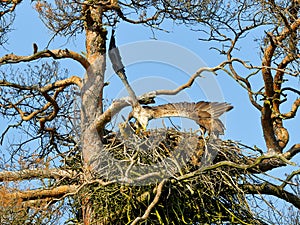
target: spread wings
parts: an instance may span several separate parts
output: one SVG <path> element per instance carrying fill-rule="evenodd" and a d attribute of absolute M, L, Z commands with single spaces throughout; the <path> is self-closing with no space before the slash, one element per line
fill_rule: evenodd
<path fill-rule="evenodd" d="M 151 107 L 147 106 L 142 107 L 148 112 L 144 114 L 148 117 L 148 120 L 157 118 L 168 117 L 183 117 L 191 119 L 195 121 L 202 128 L 209 133 L 224 134 L 225 127 L 219 118 L 222 114 L 232 109 L 234 107 L 227 103 L 211 102 L 200 101 L 196 103 L 183 102 L 177 103 L 173 103 Z M 140 120 L 137 118 L 138 122 Z"/>

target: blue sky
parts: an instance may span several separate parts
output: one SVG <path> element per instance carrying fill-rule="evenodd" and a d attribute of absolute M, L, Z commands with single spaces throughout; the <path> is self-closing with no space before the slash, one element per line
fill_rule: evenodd
<path fill-rule="evenodd" d="M 265 148 L 260 125 L 260 114 L 249 102 L 246 91 L 241 88 L 232 78 L 220 72 L 215 78 L 223 94 L 225 101 L 230 103 L 234 106 L 233 110 L 227 113 L 226 118 L 226 126 L 227 128 L 225 138 L 241 141 L 250 145 L 256 145 L 263 149 Z M 143 89 L 147 87 L 142 82 L 149 85 L 150 77 L 156 77 L 153 83 L 162 84 L 160 78 L 165 80 L 167 85 L 171 85 L 170 81 L 174 81 L 174 85 L 184 83 L 193 72 L 192 68 L 188 72 L 182 71 L 182 67 L 187 68 L 191 67 L 197 69 L 197 65 L 187 61 L 184 66 L 180 65 L 178 66 L 169 64 L 170 58 L 177 57 L 174 62 L 181 62 L 185 59 L 173 53 L 163 52 L 159 49 L 155 49 L 155 53 L 142 50 L 138 52 L 140 55 L 145 54 L 145 58 L 151 58 L 152 62 L 147 61 L 137 62 L 126 68 L 128 78 L 133 84 L 137 83 L 136 88 L 138 94 L 142 93 Z M 27 2 L 23 2 L 17 9 L 17 16 L 14 25 L 14 30 L 9 36 L 9 43 L 5 46 L 9 51 L 0 50 L 2 55 L 12 52 L 23 55 L 32 53 L 32 43 L 36 42 L 41 50 L 45 47 L 52 36 L 39 19 L 37 13 L 33 10 L 33 6 Z M 216 51 L 209 49 L 211 47 L 209 43 L 197 41 L 201 34 L 191 31 L 183 26 L 178 26 L 168 22 L 166 27 L 170 28 L 170 32 L 155 31 L 155 36 L 158 41 L 164 41 L 190 52 L 204 62 L 199 67 L 205 66 L 214 66 L 220 63 L 224 59 Z M 126 49 L 130 44 L 143 43 L 146 41 L 153 40 L 153 32 L 148 28 L 136 25 L 130 25 L 126 23 L 122 23 L 118 25 L 116 33 L 117 43 L 121 47 L 121 53 L 124 61 L 128 60 L 127 56 L 135 56 L 134 52 L 128 53 Z M 260 63 L 258 54 L 259 48 L 255 43 L 249 44 L 252 38 L 260 37 L 260 32 L 249 34 L 241 44 L 241 51 L 237 54 L 256 65 Z M 80 52 L 85 50 L 83 34 L 67 41 L 57 36 L 50 45 L 49 49 L 62 48 L 68 48 Z M 119 79 L 111 76 L 109 69 L 107 79 L 111 84 L 105 96 L 110 99 L 114 98 L 112 93 L 119 93 L 122 86 Z M 62 65 L 66 66 L 69 70 L 71 75 L 83 76 L 84 71 L 79 67 L 77 63 L 70 60 L 63 60 Z M 193 101 L 206 100 L 200 87 L 193 87 L 187 94 Z M 296 130 L 300 124 L 299 118 L 287 122 L 291 130 L 291 143 L 295 143 L 297 139 Z M 167 59 L 167 63 L 156 61 L 153 56 L 156 53 L 159 57 L 162 53 Z M 201 83 L 203 78 L 199 78 L 196 82 Z"/>
<path fill-rule="evenodd" d="M 210 49 L 211 45 L 209 43 L 197 41 L 201 34 L 192 31 L 183 26 L 178 26 L 168 22 L 166 27 L 171 28 L 169 33 L 160 31 L 155 31 L 156 40 L 153 40 L 153 32 L 148 28 L 141 26 L 122 23 L 118 25 L 116 33 L 117 43 L 120 46 L 121 54 L 125 63 L 129 61 L 130 63 L 126 69 L 128 78 L 133 84 L 134 89 L 140 94 L 149 87 L 170 88 L 174 87 L 185 82 L 196 69 L 205 66 L 215 66 L 223 60 L 222 56 L 217 52 Z M 219 87 L 224 97 L 225 101 L 231 103 L 235 108 L 226 114 L 226 126 L 227 128 L 225 138 L 240 141 L 251 146 L 255 145 L 263 149 L 265 149 L 260 122 L 260 114 L 249 102 L 246 91 L 239 86 L 234 80 L 220 71 L 217 76 L 213 78 Z M 9 43 L 5 46 L 8 51 L 0 50 L 1 55 L 13 52 L 16 54 L 25 55 L 33 53 L 32 43 L 36 42 L 41 50 L 45 47 L 52 36 L 39 19 L 37 13 L 33 10 L 33 6 L 27 2 L 23 2 L 17 9 L 17 16 L 13 27 L 15 30 L 9 34 Z M 262 32 L 255 32 L 247 36 L 240 44 L 241 49 L 238 55 L 244 59 L 251 61 L 253 65 L 260 63 L 257 44 L 249 42 L 254 38 L 259 38 Z M 184 97 L 177 96 L 169 99 L 162 96 L 159 101 L 163 102 L 172 101 L 178 101 L 182 99 L 189 99 L 193 101 L 207 100 L 204 92 L 201 86 L 205 78 L 198 78 L 197 83 L 189 90 L 183 93 Z M 85 50 L 85 43 L 83 35 L 79 35 L 75 38 L 71 38 L 68 42 L 60 37 L 56 37 L 48 49 L 67 48 L 80 52 Z M 112 76 L 109 64 L 106 76 L 106 80 L 110 82 L 104 95 L 110 100 L 126 94 L 120 81 L 116 76 Z M 297 131 L 300 125 L 300 120 L 297 118 L 293 120 L 286 122 L 291 132 L 290 145 L 297 143 L 298 134 Z M 84 72 L 77 63 L 69 60 L 63 60 L 62 65 L 67 67 L 72 75 L 83 76 Z M 147 45 L 151 39 L 152 42 L 167 43 L 163 46 L 169 45 L 173 46 L 175 50 L 167 51 L 163 48 L 147 49 Z M 189 53 L 199 60 L 199 67 L 192 61 L 185 61 L 186 58 L 176 54 L 179 49 Z M 137 53 L 140 57 L 145 56 L 145 60 L 139 60 L 129 58 L 134 57 Z M 299 89 L 299 81 L 294 79 L 295 84 Z M 138 44 L 141 44 L 142 48 L 138 50 Z M 204 76 L 214 76 L 209 73 Z M 156 60 L 155 53 L 157 56 L 160 60 Z M 194 126 L 190 121 L 189 125 Z"/>
<path fill-rule="evenodd" d="M 156 87 L 163 88 L 173 88 L 180 84 L 186 82 L 190 75 L 195 72 L 198 68 L 205 66 L 215 66 L 224 60 L 218 52 L 210 49 L 210 44 L 198 41 L 199 33 L 193 32 L 183 26 L 173 25 L 169 22 L 168 27 L 172 28 L 169 33 L 159 31 L 155 31 L 156 40 L 153 40 L 153 33 L 149 28 L 122 23 L 117 26 L 116 36 L 117 43 L 120 48 L 123 59 L 125 63 L 128 78 L 132 83 L 134 88 L 138 94 L 142 93 Z M 251 146 L 255 145 L 265 151 L 265 146 L 262 131 L 260 124 L 260 114 L 250 103 L 246 91 L 239 86 L 234 80 L 224 73 L 219 72 L 217 76 L 210 74 L 204 76 L 212 76 L 221 91 L 225 101 L 233 105 L 234 109 L 226 114 L 226 133 L 224 138 L 239 141 Z M 32 43 L 37 43 L 40 49 L 45 48 L 49 40 L 52 36 L 39 19 L 37 14 L 33 9 L 33 5 L 28 4 L 28 1 L 24 1 L 17 9 L 17 16 L 13 27 L 15 30 L 9 34 L 9 43 L 5 46 L 7 50 L 0 49 L 0 56 L 12 52 L 16 54 L 27 55 L 32 53 Z M 208 100 L 202 88 L 210 88 L 202 86 L 205 78 L 198 78 L 195 85 L 189 90 L 178 96 L 167 98 L 161 95 L 158 99 L 159 104 L 171 101 L 192 100 L 190 101 Z M 253 65 L 261 63 L 258 54 L 259 48 L 255 43 L 251 43 L 250 40 L 255 37 L 260 37 L 260 31 L 249 35 L 240 43 L 241 47 L 241 51 L 237 54 L 245 59 L 251 61 Z M 126 93 L 119 78 L 113 75 L 108 62 L 108 70 L 106 74 L 106 80 L 110 82 L 110 86 L 106 87 L 105 97 L 109 100 L 126 95 Z M 67 48 L 80 52 L 85 50 L 85 42 L 83 34 L 67 41 L 57 36 L 48 49 Z M 289 146 L 299 142 L 299 133 L 300 121 L 299 116 L 296 119 L 286 122 L 290 131 L 290 142 Z M 71 75 L 75 75 L 83 77 L 84 73 L 83 69 L 77 63 L 70 60 L 63 60 L 61 64 L 69 69 Z M 161 46 L 168 46 L 175 51 L 168 52 L 163 48 L 148 49 L 147 44 L 151 45 L 152 42 L 165 43 Z M 175 54 L 181 50 L 196 61 L 189 61 Z M 276 169 L 270 173 L 277 176 L 280 171 L 281 175 L 291 171 L 288 168 L 284 169 Z M 185 121 L 185 128 L 191 127 L 196 128 L 195 124 L 190 121 Z M 299 80 L 293 79 L 294 85 L 299 88 Z M 141 60 L 134 58 L 138 53 Z M 4 128 L 4 126 L 0 126 L 0 133 Z M 299 160 L 299 156 L 292 161 Z M 138 49 L 139 43 L 142 48 Z M 110 27 L 107 31 L 111 32 Z"/>

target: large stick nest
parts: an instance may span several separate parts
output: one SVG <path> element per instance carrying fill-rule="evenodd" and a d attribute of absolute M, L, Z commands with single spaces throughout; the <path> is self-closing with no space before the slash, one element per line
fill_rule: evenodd
<path fill-rule="evenodd" d="M 227 164 L 215 166 L 219 163 L 227 161 L 239 165 L 248 163 L 253 155 L 242 153 L 240 144 L 230 141 L 223 141 L 202 136 L 192 132 L 181 132 L 174 129 L 157 129 L 137 134 L 133 132 L 109 133 L 104 138 L 105 145 L 98 170 L 97 177 L 109 181 L 115 181 L 110 185 L 104 186 L 94 185 L 82 190 L 80 194 L 88 196 L 93 203 L 96 217 L 108 224 L 126 224 L 131 222 L 137 217 L 142 215 L 152 201 L 157 191 L 157 185 L 164 179 L 168 179 L 159 200 L 147 219 L 150 224 L 191 224 L 196 222 L 209 224 L 226 222 L 245 224 L 263 224 L 251 211 L 244 193 L 240 186 L 249 179 L 247 171 Z"/>

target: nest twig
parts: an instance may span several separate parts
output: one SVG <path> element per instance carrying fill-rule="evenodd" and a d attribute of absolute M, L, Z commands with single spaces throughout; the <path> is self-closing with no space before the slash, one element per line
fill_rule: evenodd
<path fill-rule="evenodd" d="M 243 154 L 238 143 L 231 141 L 212 140 L 208 137 L 201 136 L 191 132 L 182 132 L 172 129 L 155 129 L 147 132 L 136 134 L 134 130 L 125 137 L 118 133 L 110 133 L 105 136 L 105 147 L 103 151 L 101 167 L 97 175 L 104 179 L 120 181 L 104 187 L 95 185 L 82 190 L 81 194 L 89 197 L 93 203 L 96 216 L 105 224 L 121 224 L 130 223 L 142 215 L 147 215 L 146 220 L 153 224 L 179 224 L 183 222 L 189 224 L 197 222 L 202 223 L 220 223 L 226 221 L 242 224 L 264 224 L 251 211 L 243 191 L 239 188 L 239 184 L 247 180 L 247 171 L 226 165 L 207 170 L 202 168 L 207 168 L 223 161 L 239 164 L 247 163 L 252 156 Z M 166 181 L 159 198 L 154 207 L 152 200 L 156 198 L 157 185 L 163 180 Z M 151 213 L 147 212 L 151 203 Z"/>

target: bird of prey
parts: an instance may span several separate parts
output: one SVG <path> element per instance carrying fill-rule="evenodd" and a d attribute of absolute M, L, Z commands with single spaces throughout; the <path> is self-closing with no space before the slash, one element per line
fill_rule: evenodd
<path fill-rule="evenodd" d="M 125 72 L 124 66 L 121 59 L 120 53 L 116 45 L 114 34 L 114 30 L 113 29 L 109 46 L 109 50 L 108 54 L 111 61 L 113 69 L 120 78 L 125 86 L 131 98 L 132 110 L 125 124 L 133 117 L 135 118 L 138 124 L 143 130 L 146 130 L 149 120 L 154 119 L 165 117 L 185 117 L 194 120 L 200 127 L 202 129 L 209 134 L 214 134 L 218 136 L 220 134 L 224 134 L 225 127 L 219 118 L 222 114 L 232 109 L 233 108 L 230 104 L 226 103 L 210 102 L 200 101 L 196 103 L 183 102 L 179 103 L 161 105 L 152 107 L 146 106 L 142 106 L 139 102 L 136 96 L 127 79 Z"/>
<path fill-rule="evenodd" d="M 151 107 L 147 106 L 143 106 L 140 108 L 133 108 L 132 112 L 129 115 L 129 119 L 134 117 L 143 130 L 146 130 L 149 120 L 154 119 L 166 117 L 183 117 L 188 118 L 195 121 L 200 127 L 205 134 L 206 131 L 209 135 L 211 134 L 220 135 L 224 134 L 225 127 L 219 118 L 222 114 L 232 109 L 234 107 L 227 103 L 212 102 L 200 101 L 198 102 L 188 102 L 172 103 L 156 106 Z"/>

